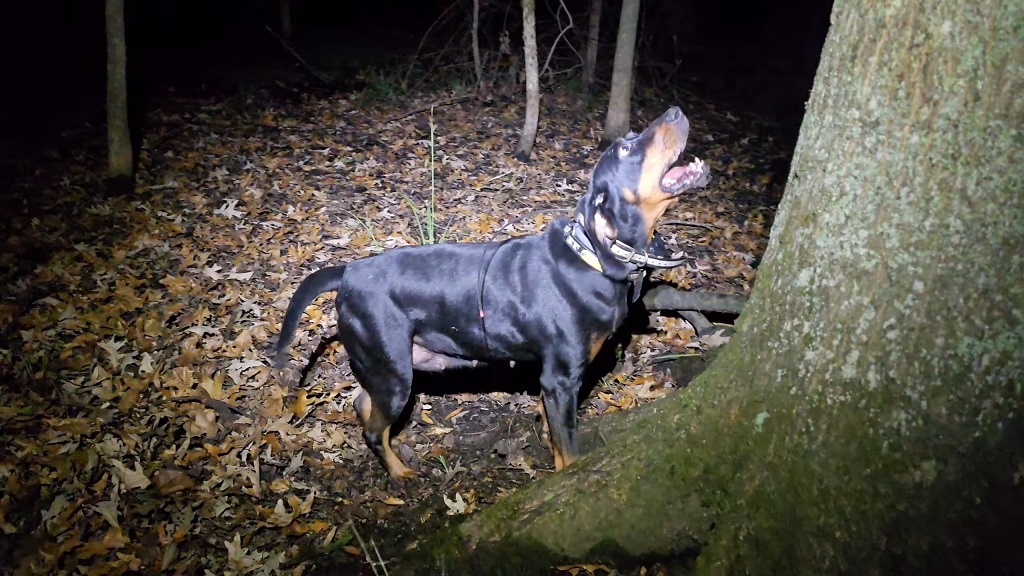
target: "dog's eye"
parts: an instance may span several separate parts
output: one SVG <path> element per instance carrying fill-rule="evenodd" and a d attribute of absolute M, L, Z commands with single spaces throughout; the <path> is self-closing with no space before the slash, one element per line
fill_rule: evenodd
<path fill-rule="evenodd" d="M 618 156 L 621 158 L 627 156 L 630 152 L 632 148 L 632 143 L 621 143 L 618 148 Z"/>

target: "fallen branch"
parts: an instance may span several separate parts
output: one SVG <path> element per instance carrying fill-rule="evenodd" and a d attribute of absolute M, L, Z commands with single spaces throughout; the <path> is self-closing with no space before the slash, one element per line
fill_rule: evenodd
<path fill-rule="evenodd" d="M 719 312 L 739 315 L 742 311 L 746 300 L 746 296 L 720 294 L 705 292 L 684 291 L 666 284 L 660 284 L 647 291 L 643 298 L 643 303 L 648 310 L 669 310 L 709 312 Z"/>
<path fill-rule="evenodd" d="M 702 337 L 715 331 L 715 326 L 700 312 L 693 310 L 683 310 L 679 313 L 686 321 L 690 323 L 698 337 Z"/>
<path fill-rule="evenodd" d="M 698 227 L 710 230 L 718 229 L 722 229 L 722 227 L 714 224 L 710 224 L 691 221 L 680 221 L 666 221 L 660 222 L 660 225 L 674 225 L 694 227 Z"/>

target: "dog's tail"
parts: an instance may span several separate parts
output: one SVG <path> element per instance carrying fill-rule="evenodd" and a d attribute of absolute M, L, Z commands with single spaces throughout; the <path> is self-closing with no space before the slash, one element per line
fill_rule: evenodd
<path fill-rule="evenodd" d="M 271 350 L 274 366 L 281 369 L 287 361 L 287 350 L 298 327 L 302 314 L 307 306 L 320 294 L 329 291 L 338 289 L 344 272 L 345 265 L 330 267 L 325 267 L 315 272 L 302 281 L 296 290 L 289 304 L 283 321 L 279 338 Z"/>

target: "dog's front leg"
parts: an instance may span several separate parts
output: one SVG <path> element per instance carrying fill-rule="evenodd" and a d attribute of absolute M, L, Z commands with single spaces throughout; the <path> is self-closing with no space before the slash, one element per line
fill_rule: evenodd
<path fill-rule="evenodd" d="M 564 370 L 565 366 L 562 362 L 557 362 L 557 367 L 546 361 L 541 374 L 541 416 L 545 423 L 549 436 L 556 471 L 560 471 L 574 461 L 577 455 L 576 429 L 577 425 L 577 397 L 582 379 L 582 369 L 568 373 Z"/>

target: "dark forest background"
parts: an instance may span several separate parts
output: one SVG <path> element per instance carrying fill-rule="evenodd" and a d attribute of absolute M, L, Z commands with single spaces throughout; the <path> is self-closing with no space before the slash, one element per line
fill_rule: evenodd
<path fill-rule="evenodd" d="M 683 89 L 728 109 L 752 113 L 777 126 L 781 136 L 794 140 L 827 28 L 831 2 L 809 0 L 717 1 L 673 0 L 643 0 L 638 41 L 636 91 Z M 129 68 L 129 95 L 134 117 L 140 117 L 166 94 L 229 92 L 269 84 L 318 84 L 267 29 L 278 30 L 278 1 L 274 0 L 126 0 Z M 6 0 L 0 4 L 0 51 L 3 55 L 0 156 L 24 153 L 38 146 L 50 146 L 103 122 L 105 64 L 103 2 L 98 0 Z M 416 54 L 421 59 L 412 64 L 413 83 L 472 75 L 472 60 L 468 51 L 471 0 L 361 1 L 291 0 L 293 34 L 289 44 L 313 66 L 330 74 L 334 90 L 354 90 L 381 79 L 371 70 L 405 71 Z M 568 22 L 563 9 L 571 11 L 574 27 L 565 37 L 582 54 L 590 0 L 540 0 L 537 5 L 538 41 L 542 64 L 560 27 Z M 521 19 L 519 1 L 481 1 L 481 49 L 487 53 L 497 52 L 500 33 L 506 30 L 515 49 L 521 49 Z M 605 0 L 597 74 L 599 90 L 608 86 L 621 1 Z M 555 50 L 553 68 L 565 71 L 580 60 L 563 40 Z M 563 82 L 579 74 L 579 68 L 555 78 Z"/>

